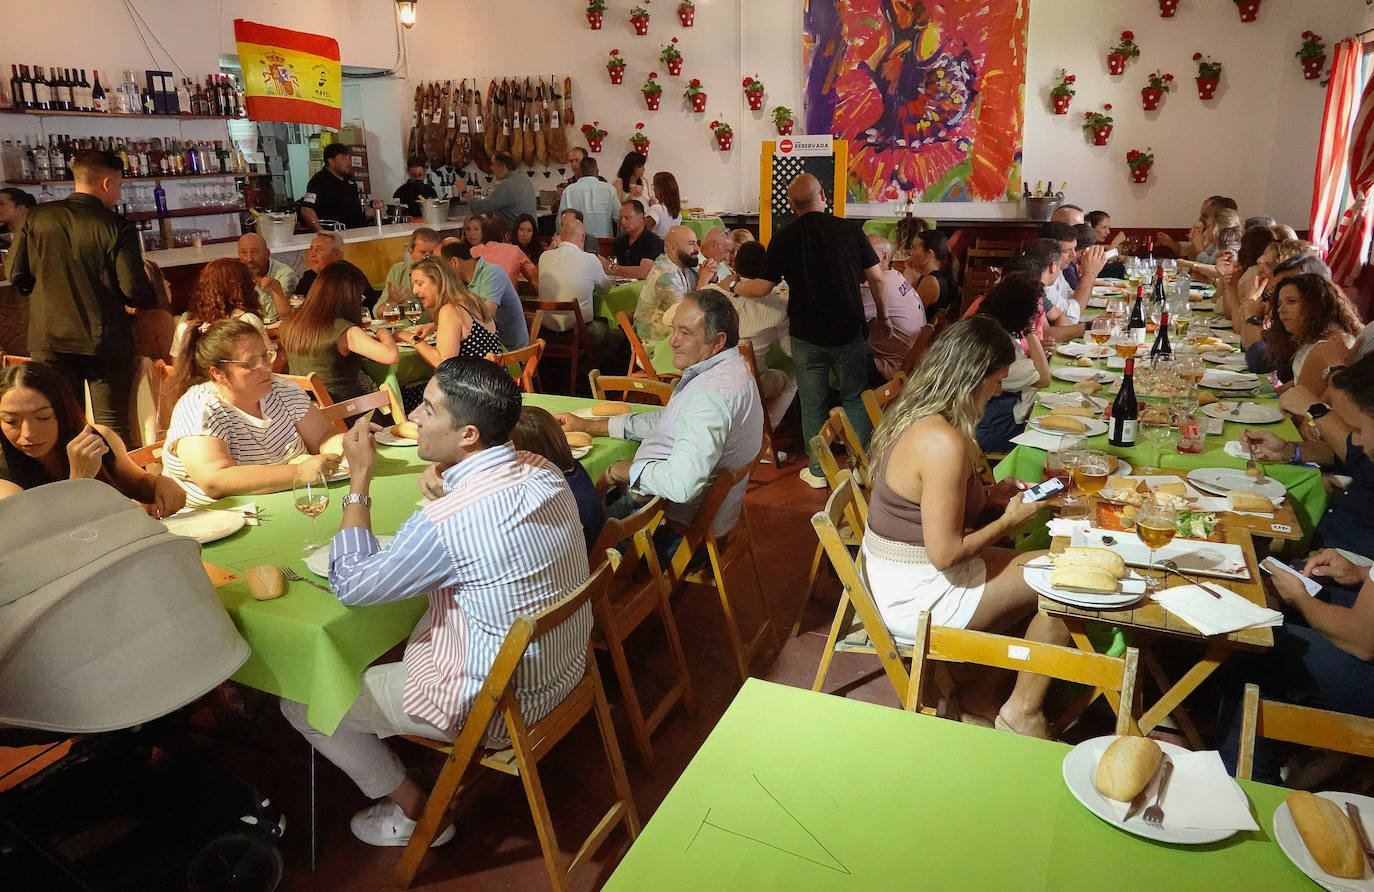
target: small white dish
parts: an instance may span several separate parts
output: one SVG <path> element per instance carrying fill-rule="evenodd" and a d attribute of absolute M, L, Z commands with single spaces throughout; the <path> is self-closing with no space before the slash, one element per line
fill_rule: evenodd
<path fill-rule="evenodd" d="M 305 567 L 317 576 L 328 578 L 329 573 L 330 553 L 332 543 L 327 543 L 304 559 Z M 391 535 L 380 535 L 376 537 L 383 550 L 387 547 L 395 537 Z"/>
<path fill-rule="evenodd" d="M 240 511 L 217 509 L 196 509 L 180 512 L 163 520 L 164 526 L 173 534 L 193 539 L 202 544 L 209 543 L 233 534 L 246 525 L 245 515 Z"/>
<path fill-rule="evenodd" d="M 1280 804 L 1273 815 L 1272 828 L 1274 838 L 1285 855 L 1299 870 L 1328 892 L 1374 892 L 1374 877 L 1366 863 L 1365 875 L 1358 879 L 1339 878 L 1328 874 L 1319 867 L 1307 848 L 1294 822 L 1286 800 Z M 1374 827 L 1374 798 L 1345 792 L 1326 791 L 1314 794 L 1336 803 L 1344 810 L 1346 803 L 1353 803 L 1358 809 L 1366 828 Z"/>

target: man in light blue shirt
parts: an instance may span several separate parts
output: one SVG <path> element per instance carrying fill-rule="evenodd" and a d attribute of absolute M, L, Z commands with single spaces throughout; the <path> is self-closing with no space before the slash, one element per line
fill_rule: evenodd
<path fill-rule="evenodd" d="M 538 219 L 537 198 L 532 178 L 515 173 L 515 160 L 507 153 L 497 153 L 492 160 L 492 174 L 498 181 L 488 198 L 477 197 L 472 187 L 468 189 L 469 205 L 474 214 L 493 213 L 506 223 L 508 229 L 514 228 L 520 215 L 527 214 Z"/>
<path fill-rule="evenodd" d="M 290 308 L 289 299 L 298 281 L 297 273 L 288 265 L 271 257 L 270 251 L 264 239 L 256 233 L 247 233 L 240 237 L 237 243 L 237 258 L 250 270 L 262 310 L 262 319 L 268 323 L 277 322 Z"/>
<path fill-rule="evenodd" d="M 438 252 L 441 237 L 433 228 L 421 227 L 413 231 L 406 245 L 406 256 L 391 267 L 385 278 L 384 301 L 401 306 L 415 298 L 412 287 L 410 274 L 414 265 Z"/>
<path fill-rule="evenodd" d="M 672 319 L 671 343 L 675 365 L 684 371 L 667 406 L 662 411 L 588 419 L 565 413 L 555 415 L 564 429 L 641 442 L 633 460 L 617 462 L 605 471 L 608 481 L 628 487 L 628 497 L 608 506 L 608 515 L 627 517 L 639 504 L 657 494 L 670 503 L 665 510 L 667 522 L 654 539 L 665 560 L 675 550 L 684 529 L 693 521 L 706 492 L 718 474 L 752 464 L 762 446 L 763 410 L 757 386 L 746 360 L 738 351 L 738 315 L 728 297 L 715 289 L 690 292 L 678 305 Z M 740 515 L 748 477 L 731 490 L 711 525 L 718 536 L 728 533 Z"/>
<path fill-rule="evenodd" d="M 529 332 L 526 324 L 522 302 L 510 278 L 502 268 L 482 258 L 472 258 L 470 247 L 466 242 L 454 241 L 443 245 L 440 252 L 467 288 L 484 301 L 495 305 L 494 320 L 500 340 L 508 350 L 520 349 L 529 345 Z"/>
<path fill-rule="evenodd" d="M 598 178 L 598 165 L 595 158 L 588 156 L 580 162 L 580 178 L 565 188 L 560 205 L 560 211 L 572 208 L 582 211 L 584 226 L 587 234 L 597 237 L 610 239 L 614 237 L 613 223 L 619 212 L 620 202 L 614 187 Z"/>

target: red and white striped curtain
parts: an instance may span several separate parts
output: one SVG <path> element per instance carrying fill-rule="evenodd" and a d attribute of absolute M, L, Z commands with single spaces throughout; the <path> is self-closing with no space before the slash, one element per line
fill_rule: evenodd
<path fill-rule="evenodd" d="M 1348 39 L 1336 44 L 1331 68 L 1316 167 L 1310 225 L 1312 243 L 1324 252 L 1329 248 L 1342 216 L 1343 195 L 1349 178 L 1351 137 L 1355 114 L 1362 47 L 1358 40 Z"/>
<path fill-rule="evenodd" d="M 1368 256 L 1372 227 L 1374 223 L 1374 204 L 1367 203 L 1367 197 L 1374 186 L 1374 78 L 1365 84 L 1350 141 L 1348 160 L 1350 184 L 1354 199 L 1335 235 L 1333 245 L 1327 261 L 1332 270 L 1333 280 L 1341 284 L 1352 284 L 1360 272 L 1364 258 Z"/>

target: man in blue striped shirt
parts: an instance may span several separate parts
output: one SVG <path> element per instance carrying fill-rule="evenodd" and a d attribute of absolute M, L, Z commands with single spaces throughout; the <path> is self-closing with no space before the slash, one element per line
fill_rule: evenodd
<path fill-rule="evenodd" d="M 330 581 L 341 604 L 369 605 L 426 594 L 430 605 L 409 639 L 402 662 L 371 667 L 363 676 L 360 694 L 331 736 L 310 727 L 304 705 L 283 700 L 282 711 L 321 754 L 340 767 L 370 798 L 388 797 L 355 815 L 350 825 L 357 838 L 374 845 L 406 845 L 426 796 L 406 775 L 402 763 L 380 738 L 406 733 L 450 742 L 455 738 L 515 617 L 535 613 L 574 591 L 590 574 L 576 503 L 561 471 L 540 457 L 513 449 L 508 436 L 521 411 L 521 393 L 504 369 L 484 360 L 456 357 L 441 363 L 427 386 L 421 406 L 411 416 L 418 429 L 418 456 L 441 466 L 444 495 L 429 502 L 402 525 L 390 547 L 383 551 L 371 530 L 369 489 L 375 456 L 371 429 L 361 421 L 343 439 L 352 477 L 341 526 L 332 543 Z M 592 619 L 589 604 L 528 649 L 513 679 L 516 698 L 527 721 L 534 721 L 551 711 L 582 678 Z M 485 731 L 492 745 L 506 743 L 507 731 L 499 713 Z M 453 838 L 449 827 L 435 843 Z"/>

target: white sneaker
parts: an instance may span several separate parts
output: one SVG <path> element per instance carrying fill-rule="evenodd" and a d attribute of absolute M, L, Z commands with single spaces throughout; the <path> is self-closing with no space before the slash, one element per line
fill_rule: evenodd
<path fill-rule="evenodd" d="M 404 846 L 408 844 L 417 825 L 416 821 L 409 819 L 398 805 L 388 799 L 384 799 L 356 813 L 350 821 L 350 828 L 355 837 L 371 846 Z M 432 842 L 431 847 L 442 845 L 451 840 L 456 834 L 454 826 L 450 825 Z"/>
<path fill-rule="evenodd" d="M 799 476 L 807 485 L 815 489 L 827 489 L 828 483 L 823 475 L 819 475 L 813 474 L 810 470 L 808 465 L 800 470 Z"/>

